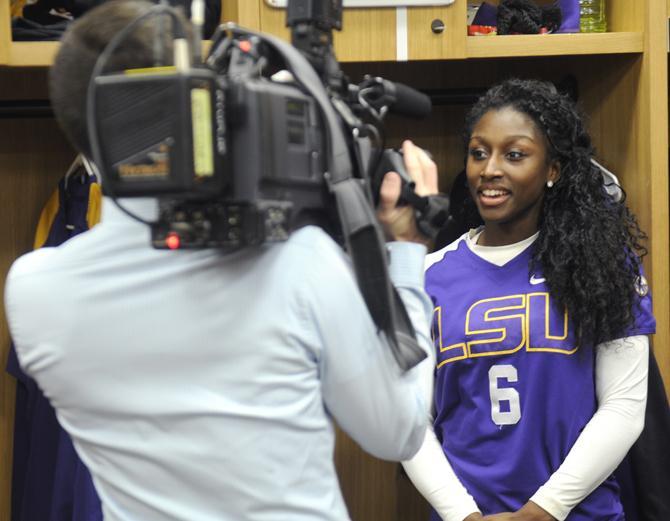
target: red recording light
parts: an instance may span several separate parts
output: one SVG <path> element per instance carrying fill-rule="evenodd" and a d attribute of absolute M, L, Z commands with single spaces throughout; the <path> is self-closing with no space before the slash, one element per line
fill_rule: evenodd
<path fill-rule="evenodd" d="M 170 232 L 167 236 L 165 240 L 165 242 L 168 248 L 172 250 L 178 249 L 180 246 L 180 238 L 178 234 L 174 232 Z"/>
<path fill-rule="evenodd" d="M 252 47 L 251 43 L 247 40 L 243 40 L 239 42 L 239 47 L 243 52 L 248 53 L 251 51 Z"/>

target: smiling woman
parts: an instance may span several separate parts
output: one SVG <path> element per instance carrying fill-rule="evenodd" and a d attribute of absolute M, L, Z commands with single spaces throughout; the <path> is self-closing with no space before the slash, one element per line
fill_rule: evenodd
<path fill-rule="evenodd" d="M 648 335 L 655 332 L 655 323 L 641 270 L 643 234 L 623 201 L 609 196 L 599 169 L 593 165 L 591 140 L 573 102 L 557 92 L 551 84 L 535 81 L 509 80 L 490 89 L 473 107 L 466 122 L 466 175 L 470 193 L 484 225 L 428 256 L 425 286 L 435 305 L 433 332 L 437 356 L 433 426 L 417 456 L 404 465 L 413 482 L 435 509 L 433 520 L 624 521 L 618 486 L 611 474 L 642 430 L 647 386 Z"/>

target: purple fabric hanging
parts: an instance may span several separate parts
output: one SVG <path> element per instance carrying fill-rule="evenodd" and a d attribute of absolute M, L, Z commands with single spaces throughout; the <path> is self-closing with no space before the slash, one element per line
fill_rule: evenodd
<path fill-rule="evenodd" d="M 497 22 L 497 7 L 493 5 L 483 2 L 479 8 L 472 22 L 472 25 L 496 26 Z"/>
<path fill-rule="evenodd" d="M 557 33 L 571 33 L 580 32 L 580 13 L 579 0 L 557 0 L 562 13 L 562 23 Z"/>

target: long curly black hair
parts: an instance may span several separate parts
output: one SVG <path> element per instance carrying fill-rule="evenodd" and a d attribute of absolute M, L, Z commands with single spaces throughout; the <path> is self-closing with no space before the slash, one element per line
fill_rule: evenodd
<path fill-rule="evenodd" d="M 560 166 L 560 175 L 553 187 L 545 190 L 543 206 L 539 221 L 539 236 L 534 244 L 530 272 L 540 266 L 554 301 L 567 309 L 575 327 L 579 344 L 596 343 L 620 337 L 632 323 L 641 281 L 641 259 L 647 252 L 643 244 L 646 236 L 641 230 L 635 217 L 626 206 L 623 189 L 619 202 L 607 193 L 601 170 L 591 162 L 594 150 L 583 119 L 574 102 L 565 95 L 560 94 L 551 83 L 534 80 L 510 79 L 490 88 L 473 107 L 466 119 L 465 136 L 466 148 L 474 126 L 487 111 L 510 107 L 530 117 L 546 139 L 549 163 L 557 161 Z"/>

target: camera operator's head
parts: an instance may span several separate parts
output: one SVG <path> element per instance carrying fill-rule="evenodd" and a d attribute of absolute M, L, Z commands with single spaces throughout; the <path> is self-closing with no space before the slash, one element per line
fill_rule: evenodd
<path fill-rule="evenodd" d="M 56 119 L 75 148 L 90 158 L 91 152 L 86 123 L 86 105 L 88 84 L 97 59 L 114 36 L 136 18 L 148 12 L 155 4 L 140 0 L 115 0 L 102 4 L 74 22 L 65 33 L 60 48 L 50 72 L 50 97 Z M 107 62 L 105 72 L 172 64 L 172 41 L 171 20 L 168 16 L 161 15 L 147 17 L 117 48 Z M 188 23 L 181 14 L 177 14 L 188 28 Z"/>

